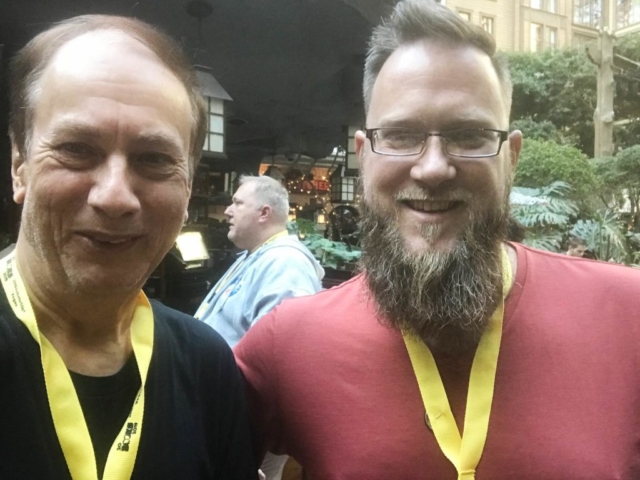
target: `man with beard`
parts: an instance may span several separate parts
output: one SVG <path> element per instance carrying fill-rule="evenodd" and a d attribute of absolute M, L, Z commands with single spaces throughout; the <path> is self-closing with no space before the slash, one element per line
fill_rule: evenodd
<path fill-rule="evenodd" d="M 250 402 L 259 439 L 268 450 L 292 454 L 315 479 L 476 479 L 563 479 L 640 478 L 640 384 L 637 373 L 640 366 L 640 273 L 627 267 L 600 264 L 539 251 L 505 241 L 509 192 L 522 141 L 520 132 L 507 133 L 512 90 L 507 69 L 495 55 L 495 43 L 488 34 L 437 3 L 425 0 L 402 0 L 390 18 L 374 31 L 365 65 L 364 90 L 367 128 L 355 135 L 361 170 L 363 273 L 351 281 L 315 296 L 286 302 L 259 323 L 234 350 L 249 385 Z"/>
<path fill-rule="evenodd" d="M 172 38 L 141 21 L 122 17 L 91 15 L 69 19 L 41 33 L 19 52 L 12 65 L 10 128 L 14 200 L 24 206 L 16 249 L 0 260 L 0 478 L 5 479 L 257 479 L 241 378 L 231 351 L 219 335 L 195 319 L 148 300 L 140 288 L 175 241 L 185 219 L 193 179 L 206 131 L 206 108 L 188 61 Z"/>

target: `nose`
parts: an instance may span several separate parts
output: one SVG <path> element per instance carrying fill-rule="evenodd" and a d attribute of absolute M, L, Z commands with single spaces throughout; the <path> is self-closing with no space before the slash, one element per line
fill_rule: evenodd
<path fill-rule="evenodd" d="M 421 155 L 415 162 L 410 171 L 411 178 L 420 183 L 430 188 L 438 187 L 445 182 L 454 179 L 457 173 L 455 166 L 451 164 L 443 149 L 442 140 L 439 136 L 430 136 L 427 140 L 424 152 Z"/>
<path fill-rule="evenodd" d="M 135 214 L 140 208 L 140 201 L 134 190 L 135 175 L 130 169 L 125 157 L 113 155 L 98 167 L 94 174 L 94 181 L 88 199 L 88 204 L 95 209 L 112 218 L 118 218 Z"/>
<path fill-rule="evenodd" d="M 231 213 L 232 208 L 233 204 L 231 204 L 225 209 L 224 214 L 224 215 L 230 218 L 232 216 Z"/>

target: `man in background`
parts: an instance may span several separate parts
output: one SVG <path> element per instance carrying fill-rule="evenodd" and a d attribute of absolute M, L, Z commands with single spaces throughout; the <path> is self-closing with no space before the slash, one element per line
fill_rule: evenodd
<path fill-rule="evenodd" d="M 639 430 L 640 420 L 640 272 L 635 269 L 552 254 L 505 241 L 509 210 L 509 191 L 522 142 L 521 132 L 508 132 L 512 89 L 507 68 L 496 55 L 493 37 L 433 0 L 402 0 L 372 36 L 363 78 L 367 128 L 355 134 L 355 144 L 361 167 L 361 232 L 363 273 L 335 288 L 286 302 L 251 329 L 233 351 L 249 385 L 250 402 L 259 442 L 272 451 L 291 454 L 314 479 L 475 479 L 510 480 L 640 478 Z"/>
<path fill-rule="evenodd" d="M 153 27 L 130 18 L 95 15 L 71 18 L 40 34 L 19 52 L 12 65 L 10 128 L 14 200 L 24 206 L 16 249 L 0 260 L 0 434 L 0 479 L 253 479 L 257 478 L 239 373 L 230 350 L 220 336 L 192 318 L 148 300 L 140 288 L 172 246 L 186 218 L 192 182 L 206 130 L 206 109 L 195 82 L 195 75 L 177 43 Z"/>
<path fill-rule="evenodd" d="M 581 239 L 576 237 L 571 237 L 568 242 L 568 249 L 566 255 L 574 257 L 584 257 L 587 250 L 587 246 L 585 241 Z"/>
<path fill-rule="evenodd" d="M 306 247 L 294 236 L 288 235 L 286 226 L 289 209 L 288 192 L 279 182 L 267 176 L 241 176 L 239 187 L 233 196 L 232 204 L 224 211 L 229 220 L 228 238 L 235 246 L 243 251 L 235 262 L 209 293 L 195 315 L 220 333 L 230 346 L 234 347 L 253 325 L 285 299 L 313 294 L 321 290 L 321 280 L 324 274 L 323 269 Z M 287 456 L 268 455 L 261 468 L 269 480 L 280 479 Z"/>

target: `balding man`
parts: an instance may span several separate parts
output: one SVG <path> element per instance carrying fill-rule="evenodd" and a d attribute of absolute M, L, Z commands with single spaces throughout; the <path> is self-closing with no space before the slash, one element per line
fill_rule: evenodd
<path fill-rule="evenodd" d="M 288 192 L 278 181 L 266 176 L 245 176 L 240 177 L 240 186 L 234 194 L 231 205 L 224 211 L 229 220 L 228 239 L 242 251 L 237 260 L 208 294 L 195 316 L 215 328 L 233 348 L 237 343 L 258 320 L 287 298 L 309 295 L 320 291 L 324 270 L 311 253 L 295 236 L 288 235 L 286 226 L 289 208 Z"/>
<path fill-rule="evenodd" d="M 195 76 L 179 47 L 167 36 L 138 20 L 105 16 L 82 16 L 65 21 L 42 33 L 21 50 L 13 62 L 10 127 L 14 200 L 24 206 L 16 249 L 1 260 L 0 335 L 0 479 L 256 479 L 240 379 L 230 349 L 215 332 L 191 318 L 146 299 L 140 288 L 173 244 L 186 217 L 192 181 L 206 129 L 205 108 L 194 81 Z"/>
<path fill-rule="evenodd" d="M 225 211 L 230 223 L 228 237 L 236 247 L 244 250 L 217 284 L 213 287 L 196 313 L 196 318 L 200 318 L 218 331 L 233 348 L 256 322 L 285 299 L 313 294 L 320 290 L 324 270 L 305 246 L 294 236 L 287 235 L 287 223 L 289 208 L 288 192 L 281 183 L 268 176 L 245 176 L 240 177 L 239 187 L 233 196 L 232 203 Z M 277 480 L 281 478 L 287 457 L 268 454 L 260 467 L 268 480 Z"/>

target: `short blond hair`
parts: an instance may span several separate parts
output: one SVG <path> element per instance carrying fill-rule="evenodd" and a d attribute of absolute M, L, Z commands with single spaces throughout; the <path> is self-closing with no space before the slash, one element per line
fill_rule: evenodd
<path fill-rule="evenodd" d="M 368 112 L 371 101 L 373 87 L 381 68 L 397 48 L 424 40 L 429 40 L 455 46 L 473 46 L 486 54 L 491 61 L 501 85 L 507 113 L 510 112 L 513 87 L 506 62 L 496 55 L 496 45 L 493 37 L 481 28 L 463 19 L 454 12 L 433 0 L 400 0 L 391 14 L 382 24 L 375 28 L 370 39 L 368 52 L 365 63 L 363 82 L 363 91 L 365 111 Z"/>
<path fill-rule="evenodd" d="M 239 185 L 251 184 L 254 185 L 254 194 L 257 202 L 263 205 L 269 205 L 272 209 L 275 219 L 283 224 L 287 222 L 289 210 L 289 194 L 285 187 L 278 181 L 268 176 L 263 176 L 241 175 L 239 181 Z"/>

